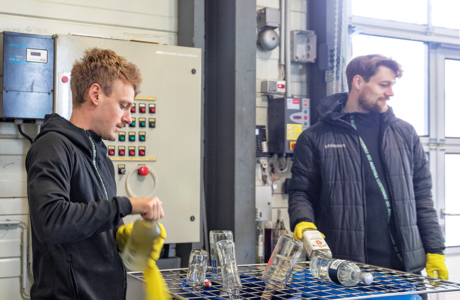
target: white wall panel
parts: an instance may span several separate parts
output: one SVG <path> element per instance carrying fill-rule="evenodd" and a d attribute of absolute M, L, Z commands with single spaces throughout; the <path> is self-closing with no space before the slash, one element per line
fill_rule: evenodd
<path fill-rule="evenodd" d="M 16 277 L 12 277 L 14 278 L 8 278 L 0 279 L 0 299 L 11 300 L 23 300 L 20 293 L 20 278 Z"/>
<path fill-rule="evenodd" d="M 0 259 L 0 278 L 21 276 L 20 275 L 20 258 L 9 258 L 5 259 Z M 0 298 L 3 299 L 5 298 Z"/>

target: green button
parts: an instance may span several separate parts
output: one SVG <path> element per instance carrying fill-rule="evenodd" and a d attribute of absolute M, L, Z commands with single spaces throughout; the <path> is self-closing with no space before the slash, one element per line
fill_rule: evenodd
<path fill-rule="evenodd" d="M 125 140 L 125 136 L 121 135 L 120 137 L 119 135 L 119 139 L 120 141 L 124 141 Z"/>
<path fill-rule="evenodd" d="M 145 136 L 140 136 L 140 140 L 143 141 L 145 141 Z"/>
<path fill-rule="evenodd" d="M 135 137 L 134 136 L 130 136 L 130 141 L 134 141 L 135 139 Z"/>
<path fill-rule="evenodd" d="M 135 122 L 133 122 L 129 125 L 132 127 L 135 127 Z"/>
<path fill-rule="evenodd" d="M 140 125 L 141 127 L 145 127 L 145 122 L 141 122 Z"/>
<path fill-rule="evenodd" d="M 150 122 L 149 125 L 152 129 L 153 128 L 155 127 L 155 122 Z"/>

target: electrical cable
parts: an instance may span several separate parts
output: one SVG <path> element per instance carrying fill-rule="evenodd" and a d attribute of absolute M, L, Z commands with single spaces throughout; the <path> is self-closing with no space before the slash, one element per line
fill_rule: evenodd
<path fill-rule="evenodd" d="M 25 134 L 22 129 L 20 124 L 17 124 L 17 128 L 18 128 L 20 134 L 30 141 L 31 145 L 33 142 L 32 138 Z"/>

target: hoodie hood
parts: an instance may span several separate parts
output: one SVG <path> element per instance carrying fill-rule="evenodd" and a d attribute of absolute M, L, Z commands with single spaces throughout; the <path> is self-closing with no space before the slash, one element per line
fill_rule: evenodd
<path fill-rule="evenodd" d="M 58 114 L 55 113 L 50 115 L 46 115 L 40 132 L 33 142 L 36 141 L 46 134 L 50 132 L 54 132 L 62 135 L 72 142 L 75 146 L 79 148 L 89 155 L 91 155 L 92 151 L 92 145 L 91 141 L 88 137 L 92 138 L 96 144 L 100 144 L 102 140 L 100 136 L 90 130 L 85 130 L 76 126 Z"/>
<path fill-rule="evenodd" d="M 321 100 L 318 106 L 318 112 L 322 119 L 322 120 L 326 121 L 330 120 L 334 121 L 342 118 L 346 114 L 343 110 L 348 98 L 348 93 L 338 93 L 326 97 Z M 396 118 L 392 108 L 388 105 L 388 110 L 384 113 L 383 113 L 381 118 L 382 122 L 388 124 L 400 119 Z"/>

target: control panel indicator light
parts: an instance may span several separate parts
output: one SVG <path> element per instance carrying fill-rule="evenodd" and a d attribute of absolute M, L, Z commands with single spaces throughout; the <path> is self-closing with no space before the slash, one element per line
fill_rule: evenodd
<path fill-rule="evenodd" d="M 141 146 L 139 148 L 139 156 L 145 156 L 145 147 Z"/>
<path fill-rule="evenodd" d="M 141 141 L 145 141 L 146 139 L 146 133 L 144 132 L 139 132 L 139 140 Z"/>
<path fill-rule="evenodd" d="M 134 103 L 130 110 L 132 112 L 130 113 L 135 113 L 136 111 L 136 106 Z"/>
<path fill-rule="evenodd" d="M 149 113 L 156 113 L 156 105 L 154 104 L 149 104 Z"/>
<path fill-rule="evenodd" d="M 118 174 L 122 175 L 126 173 L 126 168 L 124 164 L 119 164 L 118 167 Z"/>
<path fill-rule="evenodd" d="M 146 119 L 144 118 L 139 118 L 139 127 L 146 127 Z"/>
<path fill-rule="evenodd" d="M 139 112 L 142 113 L 146 113 L 146 104 L 144 103 L 140 104 L 139 105 Z"/>
<path fill-rule="evenodd" d="M 119 141 L 125 141 L 126 137 L 125 135 L 127 134 L 124 132 L 119 132 L 119 139 L 118 137 Z"/>
<path fill-rule="evenodd" d="M 149 127 L 151 128 L 155 128 L 156 124 L 156 119 L 152 118 L 151 118 L 149 120 Z"/>
<path fill-rule="evenodd" d="M 129 137 L 129 141 L 133 142 L 134 140 L 135 142 L 135 134 L 137 133 L 133 132 L 130 132 L 128 133 Z"/>
<path fill-rule="evenodd" d="M 118 146 L 118 150 L 119 156 L 125 156 L 125 148 L 124 146 L 120 146 L 119 148 Z"/>
<path fill-rule="evenodd" d="M 129 156 L 135 156 L 135 148 L 134 146 L 130 146 L 129 148 L 128 146 L 128 150 Z"/>
<path fill-rule="evenodd" d="M 136 125 L 136 118 L 134 117 L 132 117 L 132 121 L 129 126 L 130 127 L 135 127 Z"/>
<path fill-rule="evenodd" d="M 115 146 L 108 146 L 108 155 L 110 156 L 114 156 L 115 154 Z"/>

